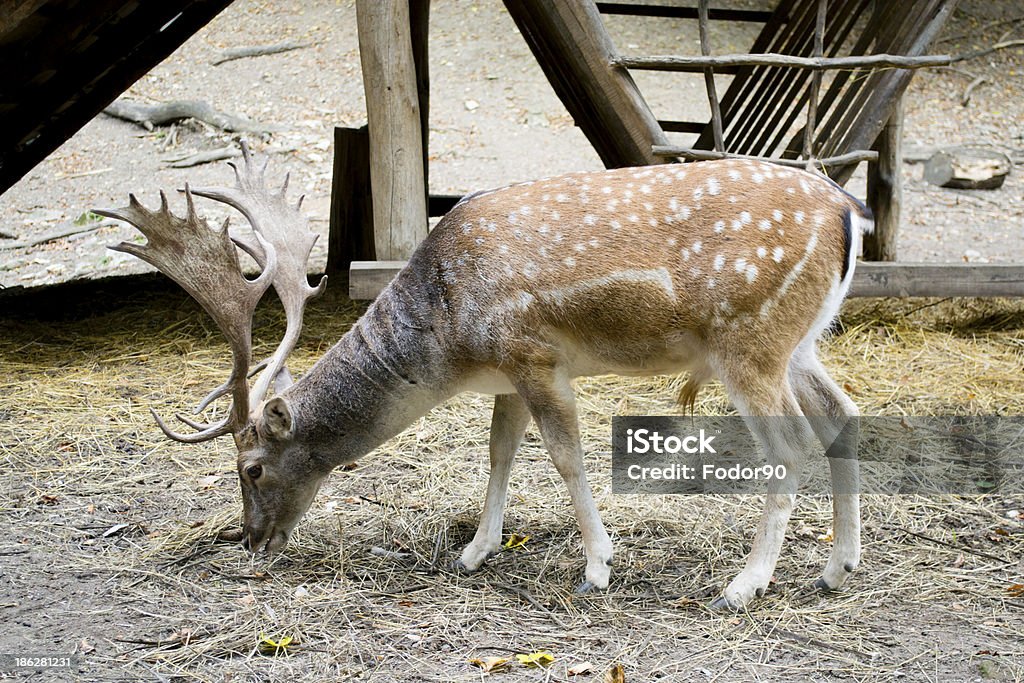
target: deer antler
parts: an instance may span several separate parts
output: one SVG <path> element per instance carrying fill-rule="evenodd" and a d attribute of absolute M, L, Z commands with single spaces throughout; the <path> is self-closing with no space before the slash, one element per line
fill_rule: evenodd
<path fill-rule="evenodd" d="M 262 368 L 262 372 L 253 387 L 250 401 L 253 407 L 262 400 L 272 383 L 291 382 L 286 366 L 286 360 L 296 344 L 301 330 L 305 305 L 308 300 L 321 294 L 327 284 L 325 275 L 316 287 L 309 286 L 307 276 L 307 262 L 318 235 L 309 230 L 307 220 L 300 211 L 303 196 L 292 206 L 286 199 L 289 178 L 287 174 L 280 190 L 274 194 L 266 188 L 265 179 L 266 160 L 258 169 L 244 140 L 241 144 L 243 159 L 241 167 L 231 163 L 236 179 L 235 187 L 194 189 L 194 194 L 226 203 L 242 213 L 253 228 L 258 241 L 254 242 L 246 236 L 233 235 L 232 239 L 261 265 L 265 262 L 263 242 L 269 243 L 278 256 L 278 267 L 272 274 L 272 283 L 285 311 L 287 323 L 283 338 L 273 355 L 256 366 L 254 372 Z M 209 394 L 199 405 L 196 412 L 200 412 L 212 401 L 228 391 L 225 384 Z"/>
<path fill-rule="evenodd" d="M 217 424 L 201 425 L 179 417 L 183 422 L 200 430 L 191 434 L 180 434 L 171 430 L 153 410 L 156 421 L 167 436 L 177 441 L 196 443 L 241 430 L 249 419 L 250 395 L 247 378 L 251 355 L 251 325 L 255 307 L 272 282 L 278 267 L 277 249 L 257 233 L 254 244 L 259 247 L 264 272 L 254 280 L 247 280 L 242 273 L 236 248 L 229 233 L 227 219 L 219 230 L 211 229 L 207 222 L 196 213 L 192 191 L 186 186 L 187 215 L 183 220 L 170 212 L 166 195 L 161 191 L 161 206 L 156 212 L 148 210 L 133 195 L 129 195 L 129 205 L 124 208 L 94 211 L 101 215 L 126 221 L 140 230 L 149 239 L 144 245 L 125 242 L 110 248 L 131 254 L 149 263 L 175 281 L 195 299 L 214 320 L 228 341 L 233 355 L 232 371 L 220 394 L 232 393 L 232 405 L 228 416 Z"/>

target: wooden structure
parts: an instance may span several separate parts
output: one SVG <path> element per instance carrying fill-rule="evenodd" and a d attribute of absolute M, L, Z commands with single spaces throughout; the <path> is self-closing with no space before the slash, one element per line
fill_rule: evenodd
<path fill-rule="evenodd" d="M 696 0 L 696 6 L 616 2 L 525 0 L 505 0 L 505 4 L 558 96 L 608 167 L 732 157 L 766 158 L 781 164 L 820 169 L 841 184 L 848 180 L 859 162 L 869 161 L 868 201 L 876 216 L 876 234 L 864 242 L 866 259 L 888 263 L 896 259 L 895 239 L 900 211 L 900 140 L 902 121 L 900 98 L 915 68 L 951 64 L 952 57 L 924 54 L 954 8 L 957 0 L 907 0 L 897 3 L 862 0 L 780 0 L 773 11 L 715 10 L 708 0 Z M 868 263 L 858 270 L 852 294 L 866 296 L 991 296 L 1024 295 L 1024 270 L 1017 266 Z M 702 56 L 623 56 L 617 52 L 601 18 L 601 13 L 697 19 Z M 654 116 L 629 73 L 637 68 L 702 73 L 711 112 L 710 121 L 662 121 Z M 764 26 L 747 54 L 713 56 L 708 27 L 715 20 L 760 22 Z M 402 260 L 364 260 L 351 251 L 350 294 L 353 298 L 373 298 L 402 265 Z M 698 134 L 692 146 L 671 145 L 668 133 Z M 734 76 L 728 88 L 719 95 L 714 76 L 718 72 Z M 368 86 L 384 75 L 363 73 Z M 425 29 L 413 23 L 409 31 L 423 36 Z M 380 198 L 375 180 L 373 195 Z"/>
<path fill-rule="evenodd" d="M 815 167 L 844 183 L 858 161 L 869 161 L 868 200 L 877 216 L 877 236 L 865 244 L 868 259 L 894 261 L 900 202 L 900 97 L 915 67 L 951 63 L 952 57 L 924 55 L 957 0 L 779 0 L 772 11 L 719 9 L 706 0 L 640 3 L 586 0 L 505 0 L 505 4 L 558 96 L 608 167 L 732 156 L 768 157 L 779 163 Z M 427 195 L 427 136 L 429 81 L 426 56 L 429 0 L 356 0 L 369 127 L 337 130 L 328 271 L 350 271 L 353 296 L 373 297 L 427 232 L 427 216 L 442 216 L 459 197 Z M 0 86 L 0 193 L 10 186 L 225 7 L 231 0 L 170 0 L 144 3 L 128 0 L 21 0 L 0 5 L 0 60 L 5 76 Z M 877 264 L 858 269 L 854 295 L 1024 295 L 1024 268 L 1017 266 Z M 696 19 L 701 48 L 700 56 L 631 56 L 619 54 L 604 26 L 601 13 Z M 711 112 L 709 121 L 666 121 L 655 118 L 629 72 L 638 68 L 691 72 L 703 76 Z M 708 25 L 717 20 L 757 22 L 763 27 L 747 54 L 715 56 Z M 671 144 L 670 134 L 695 133 L 696 139 L 688 148 Z M 719 94 L 715 74 L 731 74 L 730 86 Z"/>
<path fill-rule="evenodd" d="M 232 0 L 162 0 L 158 2 L 129 2 L 119 0 L 22 0 L 0 3 L 0 129 L 0 194 L 10 187 L 96 115 L 140 77 L 157 65 L 228 5 Z"/>

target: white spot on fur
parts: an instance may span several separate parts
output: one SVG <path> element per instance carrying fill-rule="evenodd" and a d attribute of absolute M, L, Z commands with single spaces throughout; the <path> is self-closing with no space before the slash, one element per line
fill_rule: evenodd
<path fill-rule="evenodd" d="M 685 248 L 681 249 L 681 254 L 684 261 L 688 261 L 690 258 L 691 254 L 689 250 Z"/>
<path fill-rule="evenodd" d="M 722 233 L 725 229 L 726 225 L 724 220 L 719 220 L 714 223 L 713 227 L 714 233 Z"/>
<path fill-rule="evenodd" d="M 545 224 L 546 225 L 542 225 L 538 228 L 538 232 L 542 235 L 546 235 L 549 232 L 550 228 Z"/>
<path fill-rule="evenodd" d="M 766 219 L 760 219 L 758 222 L 758 226 L 761 230 L 766 231 L 770 230 L 772 226 L 770 221 Z"/>
<path fill-rule="evenodd" d="M 716 286 L 716 280 L 713 278 L 709 278 L 707 282 L 707 288 L 710 289 L 714 289 Z"/>
<path fill-rule="evenodd" d="M 718 195 L 720 192 L 720 185 L 718 180 L 714 177 L 710 177 L 707 181 L 708 194 L 714 196 Z"/>
<path fill-rule="evenodd" d="M 477 245 L 483 245 L 484 243 L 484 238 L 482 237 L 478 237 L 474 240 Z"/>
<path fill-rule="evenodd" d="M 698 187 L 693 190 L 692 195 L 695 200 L 699 201 L 703 197 L 704 191 L 702 187 Z"/>
<path fill-rule="evenodd" d="M 539 270 L 536 264 L 532 261 L 528 261 L 524 266 L 522 271 L 524 276 L 528 278 L 532 278 L 538 274 Z"/>
<path fill-rule="evenodd" d="M 794 219 L 797 224 L 803 224 L 805 219 L 805 215 L 803 211 L 798 211 L 794 213 Z"/>
<path fill-rule="evenodd" d="M 569 267 L 573 267 L 577 264 L 576 263 L 575 259 L 572 257 L 568 257 L 563 260 L 564 264 Z"/>
<path fill-rule="evenodd" d="M 669 238 L 667 242 L 668 246 L 670 247 L 674 247 L 678 244 L 676 238 Z"/>
<path fill-rule="evenodd" d="M 702 243 L 699 239 L 698 241 L 694 242 L 691 246 L 692 251 L 696 254 L 700 254 L 702 250 Z"/>
<path fill-rule="evenodd" d="M 599 246 L 599 241 L 595 238 L 590 238 L 588 242 L 588 243 L 591 248 L 595 248 Z"/>
<path fill-rule="evenodd" d="M 564 193 L 560 193 L 555 196 L 555 200 L 558 202 L 562 203 L 566 202 L 568 198 L 567 197 Z"/>
<path fill-rule="evenodd" d="M 628 218 L 628 222 L 634 223 L 638 222 L 639 218 L 637 214 L 631 214 Z"/>
<path fill-rule="evenodd" d="M 736 169 L 731 169 L 727 172 L 730 179 L 735 181 L 741 179 L 741 173 Z"/>
<path fill-rule="evenodd" d="M 618 220 L 614 220 L 610 222 L 610 224 L 612 230 L 617 231 L 621 228 L 621 224 Z"/>
<path fill-rule="evenodd" d="M 782 221 L 783 217 L 782 211 L 778 209 L 774 209 L 772 213 L 773 219 L 777 222 Z"/>
<path fill-rule="evenodd" d="M 784 255 L 784 250 L 781 246 L 777 246 L 773 249 L 772 256 L 773 260 L 777 263 L 781 262 Z"/>
<path fill-rule="evenodd" d="M 579 252 L 581 253 L 586 251 L 586 245 L 583 243 L 576 243 L 574 246 L 575 251 Z"/>
<path fill-rule="evenodd" d="M 762 246 L 761 246 L 757 248 L 757 254 L 758 258 L 765 258 L 767 255 L 767 251 L 766 247 Z"/>
<path fill-rule="evenodd" d="M 758 173 L 754 173 L 751 177 L 754 183 L 760 184 L 764 182 L 765 178 L 764 174 Z"/>
<path fill-rule="evenodd" d="M 639 189 L 640 189 L 641 193 L 647 194 L 651 194 L 651 189 L 650 185 L 644 184 L 645 185 L 641 185 Z"/>
<path fill-rule="evenodd" d="M 758 268 L 753 264 L 748 264 L 744 271 L 748 283 L 753 283 L 756 278 L 758 274 Z"/>
<path fill-rule="evenodd" d="M 613 189 L 609 186 L 603 186 L 601 190 L 602 194 L 610 194 L 612 190 Z"/>
<path fill-rule="evenodd" d="M 593 214 L 588 214 L 584 216 L 583 221 L 585 225 L 592 226 L 596 224 L 596 218 Z"/>
<path fill-rule="evenodd" d="M 751 214 L 747 211 L 742 211 L 740 214 L 740 222 L 744 225 L 749 224 L 752 220 Z"/>
<path fill-rule="evenodd" d="M 471 232 L 472 228 L 472 224 L 467 222 L 462 225 L 462 230 L 463 234 L 468 234 Z"/>
<path fill-rule="evenodd" d="M 734 268 L 737 273 L 743 273 L 747 266 L 747 262 L 745 258 L 741 257 L 736 259 L 734 263 Z"/>
<path fill-rule="evenodd" d="M 713 267 L 715 271 L 721 271 L 724 266 L 726 260 L 723 254 L 718 254 L 715 258 L 713 263 Z"/>
<path fill-rule="evenodd" d="M 786 192 L 789 194 L 795 194 L 795 188 L 790 186 L 786 188 Z"/>
<path fill-rule="evenodd" d="M 742 225 L 741 221 L 737 219 L 731 222 L 731 226 L 732 230 L 737 231 L 742 227 Z"/>

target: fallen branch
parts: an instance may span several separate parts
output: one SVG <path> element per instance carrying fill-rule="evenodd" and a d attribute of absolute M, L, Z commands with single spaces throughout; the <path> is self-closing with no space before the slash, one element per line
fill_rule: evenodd
<path fill-rule="evenodd" d="M 222 148 L 212 150 L 193 152 L 175 157 L 167 157 L 162 160 L 171 168 L 185 168 L 237 157 L 241 155 L 239 148 L 233 144 Z M 272 147 L 264 150 L 264 154 L 271 154 L 288 153 L 296 151 L 296 147 L 291 146 L 287 147 Z"/>
<path fill-rule="evenodd" d="M 265 46 L 254 46 L 226 49 L 221 55 L 210 63 L 215 66 L 231 61 L 239 59 L 276 54 L 309 47 L 312 44 L 306 43 L 285 42 L 280 44 Z"/>
<path fill-rule="evenodd" d="M 0 244 L 0 250 L 27 248 L 38 246 L 59 239 L 74 235 L 92 231 L 105 227 L 117 225 L 118 221 L 109 219 L 85 225 L 77 225 L 73 222 L 63 223 L 54 230 L 39 237 L 20 241 Z"/>
<path fill-rule="evenodd" d="M 987 78 L 983 76 L 978 76 L 971 81 L 965 89 L 961 99 L 961 105 L 965 107 L 969 104 L 974 90 L 981 85 L 988 82 Z"/>
<path fill-rule="evenodd" d="M 185 168 L 237 157 L 241 154 L 237 146 L 232 145 L 223 148 L 192 153 L 186 155 L 173 158 L 169 158 L 164 160 L 170 168 Z"/>
<path fill-rule="evenodd" d="M 148 130 L 184 119 L 192 118 L 222 130 L 230 132 L 240 132 L 261 133 L 270 131 L 274 127 L 215 110 L 209 103 L 202 101 L 175 101 L 152 105 L 118 99 L 103 110 L 105 114 L 137 124 Z"/>

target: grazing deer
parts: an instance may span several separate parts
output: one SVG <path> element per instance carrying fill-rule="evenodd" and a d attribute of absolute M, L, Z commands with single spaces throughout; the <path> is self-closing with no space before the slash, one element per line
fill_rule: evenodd
<path fill-rule="evenodd" d="M 862 232 L 872 227 L 866 207 L 822 176 L 762 162 L 731 160 L 576 173 L 470 195 L 457 204 L 420 245 L 404 268 L 342 339 L 294 384 L 284 364 L 298 337 L 305 303 L 324 289 L 307 284 L 306 262 L 316 236 L 284 191 L 268 191 L 245 146 L 234 188 L 185 190 L 187 215 L 173 216 L 162 193 L 160 209 L 151 212 L 132 196 L 128 207 L 97 212 L 133 224 L 149 239 L 146 244 L 121 243 L 117 248 L 149 262 L 184 287 L 210 313 L 230 343 L 234 359 L 230 378 L 200 402 L 197 412 L 228 393 L 232 401 L 227 418 L 208 426 L 179 415 L 195 432 L 178 434 L 153 413 L 167 437 L 190 444 L 233 434 L 244 507 L 243 546 L 252 552 L 281 550 L 329 472 L 374 450 L 445 399 L 465 390 L 495 394 L 490 440 L 490 475 L 479 528 L 456 566 L 472 572 L 499 549 L 510 468 L 531 417 L 569 491 L 585 545 L 586 567 L 582 590 L 607 588 L 613 551 L 584 473 L 572 378 L 610 373 L 636 375 L 690 372 L 679 401 L 692 405 L 702 384 L 717 376 L 773 463 L 786 465 L 791 475 L 769 492 L 746 565 L 713 606 L 739 608 L 766 589 L 775 566 L 794 501 L 801 457 L 813 433 L 830 448 L 835 542 L 818 588 L 840 587 L 860 561 L 858 469 L 849 443 L 836 439 L 857 408 L 823 369 L 816 355 L 816 341 L 834 319 L 851 281 Z M 273 285 L 288 314 L 285 337 L 249 390 L 252 315 L 258 300 Z M 194 194 L 238 208 L 254 229 L 250 236 L 212 229 L 195 213 Z M 242 276 L 236 246 L 254 258 L 263 271 L 252 281 Z M 763 417 L 803 415 L 810 420 L 772 421 Z M 263 400 L 273 384 L 276 396 Z"/>

